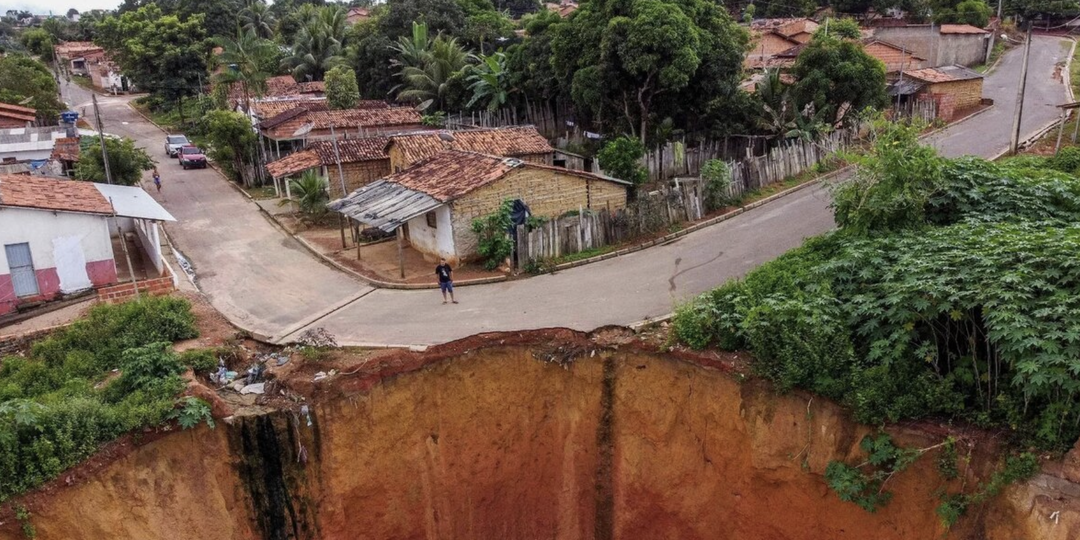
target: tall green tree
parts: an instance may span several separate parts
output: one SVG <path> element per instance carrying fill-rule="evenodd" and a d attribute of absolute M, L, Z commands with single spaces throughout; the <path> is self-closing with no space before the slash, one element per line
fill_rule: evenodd
<path fill-rule="evenodd" d="M 649 122 L 669 116 L 682 125 L 705 115 L 712 99 L 724 99 L 736 93 L 747 36 L 718 5 L 702 0 L 639 0 L 631 3 L 614 0 L 594 0 L 583 4 L 567 22 L 554 25 L 554 36 L 552 41 L 553 65 L 562 85 L 569 88 L 575 104 L 580 111 L 590 111 L 593 122 L 609 130 L 629 133 L 644 140 L 649 135 Z"/>
<path fill-rule="evenodd" d="M 214 161 L 221 165 L 232 178 L 241 181 L 248 186 L 254 185 L 254 173 L 251 166 L 256 162 L 257 137 L 251 126 L 250 118 L 243 113 L 221 110 L 215 110 L 207 113 L 205 120 L 207 135 L 211 148 L 209 155 Z"/>
<path fill-rule="evenodd" d="M 512 35 L 514 30 L 514 25 L 505 14 L 494 11 L 487 11 L 468 16 L 464 31 L 467 40 L 478 48 L 482 55 L 497 47 L 496 43 L 499 38 L 505 38 Z"/>
<path fill-rule="evenodd" d="M 512 45 L 507 51 L 507 69 L 511 87 L 519 89 L 519 93 L 529 100 L 549 102 L 561 94 L 561 87 L 552 62 L 552 49 L 551 45 L 553 33 L 551 29 L 562 21 L 558 14 L 544 9 L 521 20 L 527 36 L 523 42 Z"/>
<path fill-rule="evenodd" d="M 292 46 L 292 53 L 284 59 L 283 66 L 289 69 L 296 80 L 321 80 L 329 69 L 347 63 L 344 40 L 346 35 L 346 25 L 343 10 L 338 6 L 326 6 L 318 11 L 316 16 L 310 18 L 297 34 Z"/>
<path fill-rule="evenodd" d="M 402 37 L 393 48 L 397 56 L 392 61 L 397 70 L 396 75 L 401 82 L 394 90 L 397 101 L 415 104 L 424 111 L 435 105 L 436 110 L 445 111 L 453 93 L 463 85 L 464 79 L 462 71 L 468 62 L 468 54 L 455 38 L 439 35 L 433 39 L 428 36 L 426 24 L 415 24 L 412 36 L 408 38 Z"/>
<path fill-rule="evenodd" d="M 623 136 L 606 143 L 600 150 L 597 155 L 600 166 L 605 172 L 615 178 L 631 182 L 636 185 L 643 183 L 647 180 L 647 171 L 641 166 L 641 161 L 645 154 L 645 147 L 642 142 L 634 138 Z"/>
<path fill-rule="evenodd" d="M 241 11 L 239 15 L 240 22 L 244 30 L 254 32 L 259 38 L 270 39 L 274 37 L 276 24 L 276 20 L 274 15 L 267 4 L 259 0 L 254 0 Z"/>
<path fill-rule="evenodd" d="M 105 144 L 108 155 L 109 170 L 113 184 L 130 186 L 138 184 L 143 172 L 153 169 L 155 165 L 153 160 L 144 149 L 136 147 L 133 139 L 105 137 Z M 74 172 L 74 179 L 103 183 L 107 181 L 99 137 L 84 137 L 80 142 L 81 149 L 79 159 Z"/>
<path fill-rule="evenodd" d="M 472 56 L 476 64 L 469 72 L 467 79 L 472 97 L 466 106 L 471 108 L 475 105 L 483 105 L 488 111 L 494 111 L 506 105 L 513 89 L 510 85 L 509 75 L 507 69 L 507 59 L 505 53 L 499 52 L 489 56 Z"/>
<path fill-rule="evenodd" d="M 59 99 L 57 85 L 53 75 L 45 65 L 25 55 L 8 54 L 0 57 L 0 102 L 26 106 L 36 109 L 38 120 L 54 125 L 64 107 Z"/>
<path fill-rule="evenodd" d="M 357 107 L 360 97 L 356 76 L 352 69 L 342 66 L 338 66 L 333 68 L 326 73 L 326 92 L 327 104 L 330 109 L 351 109 Z"/>
<path fill-rule="evenodd" d="M 105 48 L 119 64 L 123 72 L 137 86 L 171 102 L 196 94 L 199 90 L 199 81 L 208 78 L 206 61 L 211 44 L 204 29 L 203 14 L 195 13 L 183 19 L 175 15 L 165 15 L 157 4 L 150 4 L 133 11 L 107 17 L 100 22 L 97 29 L 98 44 Z"/>
<path fill-rule="evenodd" d="M 885 66 L 878 60 L 868 55 L 857 42 L 816 34 L 809 45 L 800 53 L 792 70 L 797 80 L 793 90 L 795 100 L 799 107 L 813 106 L 829 124 L 836 123 L 854 117 L 854 113 L 867 107 L 880 108 L 887 104 Z"/>
<path fill-rule="evenodd" d="M 40 28 L 32 28 L 23 32 L 20 37 L 20 41 L 25 48 L 32 54 L 39 56 L 44 62 L 52 62 L 54 55 L 55 38 L 48 32 Z"/>
<path fill-rule="evenodd" d="M 223 49 L 217 60 L 224 69 L 214 76 L 215 83 L 227 85 L 240 84 L 245 97 L 245 107 L 251 98 L 262 96 L 266 90 L 266 80 L 274 74 L 268 68 L 277 57 L 277 46 L 271 41 L 258 37 L 253 29 L 239 30 L 236 38 L 218 38 L 214 41 Z"/>

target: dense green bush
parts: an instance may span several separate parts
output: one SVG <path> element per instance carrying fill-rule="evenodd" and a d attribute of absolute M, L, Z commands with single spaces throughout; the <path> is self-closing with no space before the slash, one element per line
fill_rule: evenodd
<path fill-rule="evenodd" d="M 513 252 L 513 243 L 509 236 L 509 231 L 512 225 L 510 214 L 514 202 L 510 200 L 504 200 L 497 211 L 485 217 L 474 219 L 471 226 L 472 230 L 477 236 L 477 251 L 483 260 L 484 266 L 488 270 L 496 270 Z"/>
<path fill-rule="evenodd" d="M 37 486 L 94 453 L 101 444 L 131 430 L 161 423 L 173 417 L 177 394 L 184 388 L 180 374 L 185 369 L 171 349 L 169 342 L 197 335 L 189 305 L 185 300 L 159 296 L 117 305 L 98 305 L 83 319 L 35 345 L 29 357 L 6 357 L 0 365 L 0 501 Z"/>
<path fill-rule="evenodd" d="M 673 337 L 693 347 L 719 346 L 726 349 L 748 349 L 755 355 L 754 369 L 783 388 L 803 387 L 850 405 L 859 420 L 871 423 L 929 416 L 960 418 L 982 425 L 1008 428 L 1021 440 L 1047 448 L 1067 448 L 1080 434 L 1080 268 L 1074 261 L 1080 249 L 1080 179 L 1049 169 L 1043 161 L 1019 161 L 995 164 L 971 158 L 949 161 L 903 148 L 913 142 L 892 136 L 881 161 L 871 162 L 866 182 L 846 190 L 837 205 L 838 221 L 849 226 L 806 244 L 748 274 L 744 280 L 729 283 L 680 307 L 674 320 Z M 934 180 L 903 170 L 888 170 L 883 163 L 936 176 Z"/>
<path fill-rule="evenodd" d="M 182 364 L 191 368 L 194 372 L 204 374 L 214 371 L 218 365 L 216 349 L 191 349 L 181 353 L 179 359 Z"/>

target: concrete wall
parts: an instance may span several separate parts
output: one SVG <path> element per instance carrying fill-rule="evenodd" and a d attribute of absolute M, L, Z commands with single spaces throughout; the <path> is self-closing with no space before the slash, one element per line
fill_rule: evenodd
<path fill-rule="evenodd" d="M 158 224 L 154 220 L 139 219 L 134 220 L 135 230 L 143 250 L 151 264 L 157 271 L 158 275 L 163 275 L 165 271 L 162 257 L 160 237 Z"/>
<path fill-rule="evenodd" d="M 921 25 L 899 27 L 883 27 L 875 29 L 874 37 L 902 47 L 927 60 L 925 67 L 937 67 L 957 64 L 967 66 L 979 64 L 985 61 L 987 50 L 987 34 L 940 34 L 939 26 Z"/>
<path fill-rule="evenodd" d="M 32 124 L 33 123 L 20 120 L 13 118 L 4 117 L 0 117 L 0 129 L 22 128 Z"/>
<path fill-rule="evenodd" d="M 468 258 L 476 254 L 477 238 L 471 230 L 471 220 L 493 213 L 505 199 L 521 199 L 528 205 L 534 216 L 555 217 L 572 210 L 583 208 L 599 209 L 604 208 L 617 209 L 626 206 L 627 190 L 623 185 L 601 180 L 595 180 L 564 173 L 558 170 L 522 167 L 508 173 L 503 179 L 475 191 L 451 203 L 454 243 L 458 258 Z"/>
<path fill-rule="evenodd" d="M 408 222 L 408 239 L 412 247 L 424 255 L 427 260 L 433 261 L 443 257 L 455 265 L 457 261 L 454 243 L 454 227 L 449 206 L 444 205 L 434 210 L 436 222 L 436 228 L 429 227 L 426 215 L 422 215 Z"/>
<path fill-rule="evenodd" d="M 116 283 L 116 272 L 106 219 L 100 216 L 63 212 L 41 211 L 0 207 L 0 314 L 12 311 L 18 303 L 51 299 L 62 292 L 69 292 Z M 4 245 L 24 243 L 29 244 L 39 291 L 38 297 L 16 298 Z"/>

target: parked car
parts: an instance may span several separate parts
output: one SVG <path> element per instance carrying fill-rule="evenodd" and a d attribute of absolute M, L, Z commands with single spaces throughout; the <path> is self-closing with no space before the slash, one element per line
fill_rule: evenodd
<path fill-rule="evenodd" d="M 201 149 L 196 146 L 190 144 L 180 148 L 178 155 L 179 162 L 185 170 L 191 168 L 206 168 L 207 164 L 207 160 Z"/>
<path fill-rule="evenodd" d="M 167 135 L 165 145 L 165 149 L 168 156 L 172 158 L 177 156 L 181 148 L 191 144 L 185 135 Z"/>

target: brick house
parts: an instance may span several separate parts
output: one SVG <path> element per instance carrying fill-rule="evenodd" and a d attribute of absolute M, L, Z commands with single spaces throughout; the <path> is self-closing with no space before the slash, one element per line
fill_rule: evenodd
<path fill-rule="evenodd" d="M 801 42 L 786 36 L 775 30 L 771 30 L 757 34 L 752 37 L 750 49 L 744 59 L 744 68 L 749 69 L 763 69 L 773 67 L 790 67 L 791 62 L 777 62 L 775 58 L 777 54 L 801 45 Z"/>
<path fill-rule="evenodd" d="M 417 162 L 446 150 L 456 150 L 479 153 L 503 157 L 517 158 L 530 163 L 552 165 L 554 157 L 554 149 L 546 139 L 532 125 L 460 131 L 437 131 L 391 136 L 386 146 L 386 153 L 389 157 L 392 172 L 399 172 Z"/>
<path fill-rule="evenodd" d="M 103 48 L 91 42 L 64 42 L 54 46 L 54 54 L 58 62 L 64 64 L 67 70 L 75 74 L 88 75 L 91 63 L 104 59 L 106 55 Z"/>
<path fill-rule="evenodd" d="M 22 128 L 31 126 L 36 121 L 36 110 L 31 108 L 5 103 L 0 103 L 0 129 L 15 128 Z"/>
<path fill-rule="evenodd" d="M 476 256 L 477 239 L 471 228 L 472 220 L 494 213 L 504 200 L 522 200 L 534 216 L 555 217 L 581 209 L 618 209 L 626 206 L 629 183 L 607 177 L 509 158 L 455 150 L 447 150 L 422 160 L 409 168 L 372 183 L 330 204 L 330 208 L 367 225 L 389 232 L 397 231 L 400 243 L 407 240 L 412 247 L 432 260 L 442 257 L 453 263 Z"/>
<path fill-rule="evenodd" d="M 351 192 L 391 173 L 390 159 L 384 151 L 389 138 L 384 137 L 363 138 L 339 141 L 336 156 L 332 141 L 319 141 L 309 145 L 303 149 L 268 164 L 267 169 L 275 181 L 297 176 L 308 170 L 315 169 L 326 181 L 331 198 L 339 198 Z M 343 193 L 337 167 L 338 157 L 340 157 L 341 170 L 346 187 Z"/>
<path fill-rule="evenodd" d="M 116 284 L 120 278 L 119 269 L 129 270 L 126 265 L 118 265 L 116 254 L 125 259 L 114 247 L 126 243 L 143 248 L 134 254 L 145 277 L 174 279 L 162 258 L 158 222 L 175 219 L 140 188 L 29 176 L 0 175 L 0 311 L 0 315 L 16 310 L 22 305 L 48 301 L 64 294 L 90 289 L 101 289 Z"/>
<path fill-rule="evenodd" d="M 889 95 L 931 100 L 937 104 L 937 116 L 947 121 L 954 119 L 958 114 L 979 106 L 982 100 L 983 75 L 965 67 L 956 65 L 936 68 L 926 68 L 918 70 L 904 71 L 902 80 L 890 85 Z"/>
<path fill-rule="evenodd" d="M 894 75 L 905 70 L 917 70 L 925 68 L 927 60 L 902 47 L 876 38 L 872 38 L 863 42 L 862 47 L 866 53 L 882 62 L 886 68 L 886 73 Z"/>
<path fill-rule="evenodd" d="M 376 136 L 427 130 L 418 111 L 410 107 L 374 108 L 362 108 L 339 110 L 310 110 L 301 106 L 258 124 L 259 132 L 277 147 L 284 143 L 291 147 L 298 147 L 306 141 L 331 139 L 333 131 L 338 139 L 366 138 Z"/>

